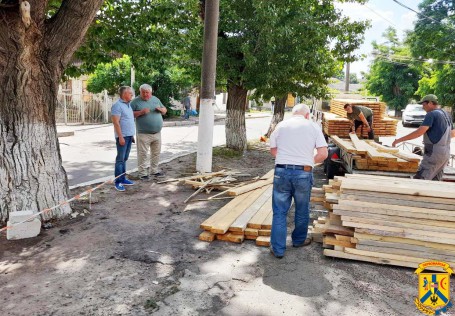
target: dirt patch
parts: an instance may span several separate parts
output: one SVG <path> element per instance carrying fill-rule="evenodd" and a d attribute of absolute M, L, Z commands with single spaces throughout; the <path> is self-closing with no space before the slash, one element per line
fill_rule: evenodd
<path fill-rule="evenodd" d="M 74 218 L 54 222 L 35 239 L 8 242 L 3 236 L 0 246 L 0 308 L 3 315 L 147 315 L 153 313 L 160 315 L 250 315 L 307 314 L 318 310 L 321 315 L 333 315 L 338 303 L 346 311 L 362 311 L 373 305 L 371 315 L 399 314 L 396 307 L 407 311 L 406 316 L 414 310 L 410 294 L 414 288 L 413 271 L 325 258 L 319 243 L 302 250 L 289 249 L 284 259 L 279 261 L 269 255 L 268 249 L 255 246 L 254 242 L 246 241 L 240 245 L 217 241 L 210 243 L 198 241 L 200 223 L 226 204 L 228 200 L 203 201 L 186 204 L 182 202 L 194 192 L 192 188 L 174 183 L 158 184 L 153 180 L 139 182 L 120 194 L 111 186 L 105 187 L 93 194 L 91 204 L 83 200 L 74 205 Z M 260 177 L 273 168 L 274 161 L 267 151 L 249 150 L 241 157 L 214 156 L 213 170 L 234 170 Z M 162 166 L 167 178 L 178 178 L 193 173 L 195 169 L 195 155 L 187 155 Z M 326 182 L 321 167 L 315 169 L 316 187 Z M 389 301 L 395 298 L 401 300 L 398 305 Z M 409 296 L 409 301 L 401 302 L 403 298 Z"/>

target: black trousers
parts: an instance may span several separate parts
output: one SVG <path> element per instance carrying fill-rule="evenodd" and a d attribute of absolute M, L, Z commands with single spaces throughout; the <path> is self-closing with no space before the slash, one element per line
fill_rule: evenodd
<path fill-rule="evenodd" d="M 374 138 L 373 123 L 373 115 L 370 115 L 372 116 L 366 118 L 367 121 L 371 129 L 370 128 L 370 132 L 368 132 L 368 139 L 369 139 L 373 140 Z M 357 131 L 358 127 L 362 126 L 363 124 L 363 122 L 358 120 L 355 120 L 354 123 L 355 131 Z"/>

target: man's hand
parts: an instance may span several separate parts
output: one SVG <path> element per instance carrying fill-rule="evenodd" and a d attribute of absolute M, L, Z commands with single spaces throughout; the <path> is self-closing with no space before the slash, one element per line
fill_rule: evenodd
<path fill-rule="evenodd" d="M 119 142 L 120 146 L 124 146 L 125 144 L 125 138 L 124 140 L 123 136 L 119 136 Z"/>
<path fill-rule="evenodd" d="M 149 108 L 145 108 L 142 110 L 143 114 L 144 115 L 150 113 L 150 109 Z"/>
<path fill-rule="evenodd" d="M 371 132 L 371 127 L 368 125 L 366 126 L 367 132 Z"/>

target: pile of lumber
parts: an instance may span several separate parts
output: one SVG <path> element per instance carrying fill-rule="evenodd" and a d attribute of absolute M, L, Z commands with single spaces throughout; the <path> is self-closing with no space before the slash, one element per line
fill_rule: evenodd
<path fill-rule="evenodd" d="M 354 167 L 358 170 L 365 170 L 403 172 L 416 173 L 422 157 L 396 148 L 387 147 L 370 140 L 359 140 L 356 134 L 350 134 L 350 139 L 342 139 L 337 136 L 332 136 L 331 139 L 336 145 L 344 151 L 353 155 Z"/>
<path fill-rule="evenodd" d="M 200 192 L 210 193 L 213 191 L 222 191 L 222 192 L 204 199 L 192 200 L 194 201 L 218 199 L 231 198 L 234 196 L 250 191 L 252 189 L 259 188 L 271 183 L 273 179 L 270 175 L 273 175 L 273 170 L 261 178 L 259 177 L 252 178 L 245 180 L 238 180 L 239 177 L 251 177 L 251 175 L 233 171 L 222 170 L 217 172 L 196 174 L 187 177 L 165 180 L 157 183 L 177 182 L 180 184 L 190 185 L 197 190 L 184 201 L 186 203 L 195 197 Z M 223 195 L 227 195 L 227 197 L 219 197 Z"/>
<path fill-rule="evenodd" d="M 242 243 L 245 239 L 250 240 L 255 240 L 256 245 L 261 246 L 269 246 L 273 213 L 272 211 L 273 169 L 270 172 L 263 176 L 261 182 L 256 182 L 231 190 L 229 194 L 233 194 L 236 197 L 203 222 L 200 226 L 204 231 L 199 236 L 200 240 L 211 242 L 215 239 L 237 243 Z M 321 204 L 324 199 L 324 192 L 320 189 L 313 189 L 312 201 Z"/>
<path fill-rule="evenodd" d="M 381 102 L 361 100 L 339 99 L 332 99 L 330 106 L 330 113 L 324 113 L 323 122 L 323 130 L 328 135 L 336 135 L 340 137 L 348 137 L 350 129 L 350 123 L 346 116 L 346 112 L 344 109 L 344 104 L 348 103 L 368 107 L 373 110 L 373 128 L 376 136 L 395 136 L 396 134 L 398 121 L 394 119 L 387 117 L 386 112 L 386 103 Z M 364 134 L 360 135 L 361 130 L 359 127 L 359 136 L 367 137 L 368 135 L 366 128 L 362 129 Z"/>
<path fill-rule="evenodd" d="M 326 256 L 392 265 L 416 268 L 422 262 L 432 260 L 439 260 L 455 265 L 455 184 L 430 181 L 363 175 L 349 175 L 345 177 L 337 177 L 324 187 L 326 198 L 329 210 L 329 216 L 324 219 L 325 224 L 316 224 L 313 229 L 323 234 L 324 252 Z"/>

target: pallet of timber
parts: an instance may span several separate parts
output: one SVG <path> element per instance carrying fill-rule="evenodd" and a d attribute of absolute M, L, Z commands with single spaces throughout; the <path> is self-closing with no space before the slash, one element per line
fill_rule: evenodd
<path fill-rule="evenodd" d="M 336 182 L 340 182 L 337 204 L 332 204 L 334 210 L 329 212 L 329 216 L 339 216 L 342 227 L 352 229 L 355 233 L 351 237 L 334 234 L 329 231 L 324 235 L 324 243 L 333 246 L 335 249 L 325 249 L 324 254 L 331 257 L 408 267 L 415 267 L 422 262 L 432 260 L 438 260 L 453 264 L 455 260 L 455 184 L 430 181 L 363 175 L 348 175 L 344 177 L 335 177 Z M 334 194 L 335 192 L 325 194 Z"/>

